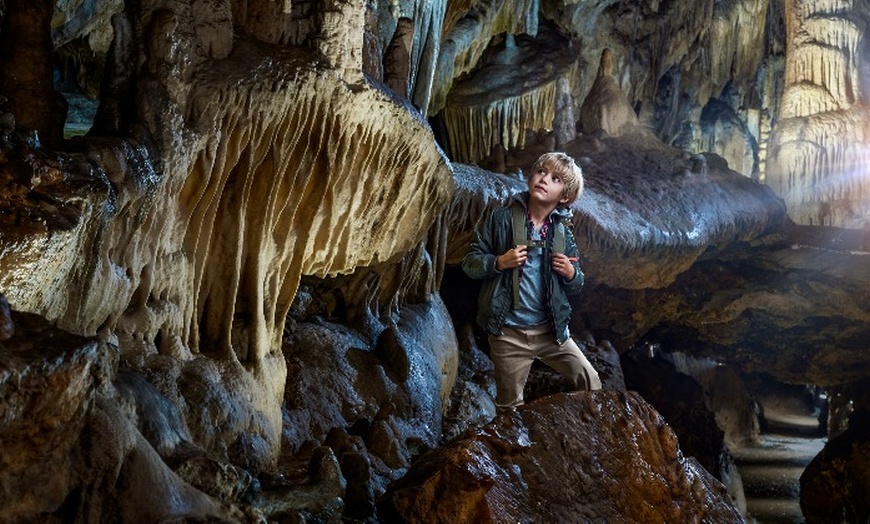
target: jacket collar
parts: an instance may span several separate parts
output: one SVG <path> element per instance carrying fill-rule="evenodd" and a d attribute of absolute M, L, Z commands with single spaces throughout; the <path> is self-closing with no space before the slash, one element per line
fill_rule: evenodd
<path fill-rule="evenodd" d="M 549 218 L 553 223 L 561 220 L 570 219 L 572 216 L 572 212 L 570 207 L 566 206 L 564 207 L 557 207 L 550 213 Z M 517 203 L 523 207 L 528 214 L 528 202 L 530 194 L 528 190 L 518 193 L 511 196 L 508 201 L 509 206 Z"/>

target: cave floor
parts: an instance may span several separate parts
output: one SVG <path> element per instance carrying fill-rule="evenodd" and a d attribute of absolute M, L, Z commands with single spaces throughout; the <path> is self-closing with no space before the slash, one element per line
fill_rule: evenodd
<path fill-rule="evenodd" d="M 806 466 L 822 449 L 827 439 L 819 434 L 817 418 L 809 415 L 796 415 L 792 413 L 766 413 L 769 426 L 762 435 L 760 443 L 731 450 L 742 478 L 747 504 L 747 522 L 760 524 L 803 523 L 804 519 L 799 504 L 799 479 Z"/>

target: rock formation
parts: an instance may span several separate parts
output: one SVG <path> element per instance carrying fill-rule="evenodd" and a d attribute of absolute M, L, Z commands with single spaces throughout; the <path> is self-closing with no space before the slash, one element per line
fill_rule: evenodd
<path fill-rule="evenodd" d="M 385 513 L 405 522 L 589 521 L 614 520 L 637 522 L 678 522 L 692 521 L 743 522 L 721 487 L 695 460 L 682 456 L 674 431 L 635 393 L 602 391 L 546 397 L 500 416 L 482 429 L 469 433 L 421 460 L 384 496 Z"/>
<path fill-rule="evenodd" d="M 612 54 L 608 48 L 602 51 L 597 74 L 594 82 L 580 109 L 580 116 L 579 123 L 582 131 L 588 135 L 600 130 L 617 137 L 625 132 L 630 132 L 638 125 L 638 119 L 625 94 L 618 85 L 614 76 L 614 67 Z"/>

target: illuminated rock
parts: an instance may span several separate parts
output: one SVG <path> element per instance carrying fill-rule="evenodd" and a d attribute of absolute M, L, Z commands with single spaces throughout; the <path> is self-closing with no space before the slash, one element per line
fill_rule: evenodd
<path fill-rule="evenodd" d="M 448 96 L 453 89 L 453 84 L 460 78 L 474 70 L 489 46 L 492 39 L 500 34 L 537 36 L 538 32 L 540 0 L 509 1 L 505 0 L 498 0 L 491 3 L 479 5 L 472 1 L 460 2 L 451 2 L 445 13 L 444 35 L 433 72 L 431 95 L 427 108 L 426 115 L 438 114 L 446 105 Z"/>
<path fill-rule="evenodd" d="M 786 11 L 790 51 L 786 63 L 786 84 L 781 103 L 780 119 L 774 131 L 767 169 L 767 181 L 786 201 L 790 216 L 800 224 L 866 229 L 870 220 L 870 153 L 867 121 L 870 117 L 862 95 L 866 74 L 862 60 L 866 53 L 863 44 L 867 18 L 860 15 L 859 2 L 819 2 L 788 2 Z"/>
<path fill-rule="evenodd" d="M 684 457 L 675 434 L 656 411 L 633 392 L 600 391 L 588 393 L 568 393 L 546 397 L 499 416 L 483 428 L 465 434 L 443 448 L 420 459 L 402 480 L 394 485 L 384 497 L 384 514 L 409 522 L 605 521 L 666 522 L 704 521 L 744 522 L 720 484 L 693 459 Z"/>

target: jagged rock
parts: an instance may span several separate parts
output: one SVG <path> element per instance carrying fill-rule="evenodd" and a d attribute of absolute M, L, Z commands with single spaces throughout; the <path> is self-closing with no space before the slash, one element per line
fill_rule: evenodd
<path fill-rule="evenodd" d="M 679 372 L 673 364 L 657 354 L 651 356 L 644 350 L 639 349 L 625 354 L 622 359 L 627 388 L 639 392 L 664 418 L 680 440 L 682 453 L 692 457 L 716 478 L 725 484 L 730 499 L 743 516 L 746 512 L 746 503 L 742 480 L 726 444 L 724 431 L 718 424 L 719 418 L 707 404 L 705 393 L 701 385 L 688 375 Z"/>
<path fill-rule="evenodd" d="M 604 521 L 661 522 L 694 521 L 743 522 L 739 514 L 728 500 L 723 487 L 692 459 L 683 457 L 675 435 L 660 416 L 635 393 L 611 391 L 554 395 L 525 405 L 496 419 L 490 424 L 420 459 L 400 482 L 395 483 L 381 500 L 384 514 L 409 522 Z"/>
<path fill-rule="evenodd" d="M 252 495 L 248 502 L 254 514 L 261 516 L 257 521 L 305 522 L 311 519 L 320 522 L 339 523 L 345 507 L 343 499 L 346 492 L 347 485 L 340 468 L 339 461 L 331 449 L 327 447 L 317 447 L 313 451 L 305 473 L 301 479 L 285 479 L 273 485 L 267 490 Z"/>
<path fill-rule="evenodd" d="M 870 451 L 870 414 L 866 411 L 857 411 L 850 416 L 848 430 L 827 442 L 822 450 L 805 469 L 800 478 L 800 506 L 807 523 L 811 524 L 830 522 L 866 522 L 870 516 Z"/>
<path fill-rule="evenodd" d="M 11 316 L 17 327 L 12 337 L 0 341 L 0 500 L 5 520 L 30 521 L 60 509 L 69 493 L 78 488 L 79 478 L 87 475 L 87 471 L 76 471 L 81 465 L 76 459 L 83 433 L 88 423 L 89 414 L 99 394 L 105 391 L 117 365 L 116 351 L 106 343 L 66 333 L 53 327 L 43 319 L 31 314 L 13 312 Z"/>
<path fill-rule="evenodd" d="M 254 516 L 237 507 L 219 501 L 192 487 L 171 470 L 120 409 L 108 399 L 100 399 L 88 420 L 89 437 L 84 444 L 85 463 L 77 465 L 86 477 L 80 492 L 68 502 L 61 515 L 66 518 L 79 518 L 85 521 L 97 521 L 114 517 L 127 522 L 151 522 L 165 520 L 226 520 L 243 522 L 256 520 Z"/>
<path fill-rule="evenodd" d="M 429 305 L 405 308 L 399 321 L 381 336 L 391 340 L 378 343 L 380 350 L 348 328 L 322 321 L 315 323 L 298 322 L 285 343 L 285 355 L 289 371 L 284 403 L 286 407 L 283 442 L 289 454 L 300 450 L 307 441 L 323 442 L 336 428 L 352 428 L 347 431 L 363 439 L 352 445 L 339 445 L 340 439 L 331 443 L 341 459 L 341 451 L 365 452 L 372 464 L 372 484 L 381 491 L 384 484 L 402 474 L 413 455 L 436 446 L 440 437 L 441 422 L 456 375 L 457 343 L 440 300 L 434 299 Z"/>

